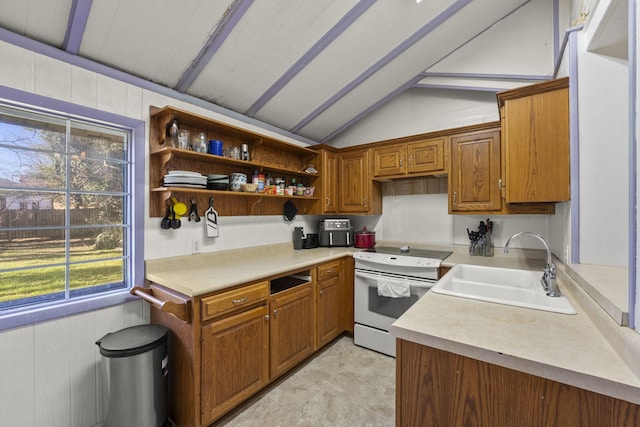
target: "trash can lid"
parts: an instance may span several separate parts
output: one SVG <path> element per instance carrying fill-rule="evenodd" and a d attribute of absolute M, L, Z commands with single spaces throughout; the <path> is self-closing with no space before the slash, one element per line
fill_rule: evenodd
<path fill-rule="evenodd" d="M 100 349 L 100 353 L 104 356 L 109 357 L 124 357 L 144 353 L 163 344 L 167 340 L 168 330 L 165 326 L 151 324 L 129 327 L 113 333 L 109 333 L 96 342 Z"/>

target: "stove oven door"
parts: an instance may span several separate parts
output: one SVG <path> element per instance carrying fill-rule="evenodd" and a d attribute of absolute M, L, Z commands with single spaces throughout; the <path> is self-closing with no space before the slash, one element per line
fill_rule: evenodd
<path fill-rule="evenodd" d="M 364 325 L 385 331 L 389 331 L 390 325 L 431 288 L 436 284 L 434 280 L 418 278 L 409 278 L 405 276 L 360 270 L 356 270 L 354 285 L 354 317 L 355 323 Z M 378 285 L 383 282 L 388 283 L 410 284 L 410 297 L 396 297 L 378 296 Z"/>

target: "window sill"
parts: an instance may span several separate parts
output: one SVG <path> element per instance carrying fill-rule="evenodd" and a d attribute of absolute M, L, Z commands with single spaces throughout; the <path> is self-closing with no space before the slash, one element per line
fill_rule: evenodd
<path fill-rule="evenodd" d="M 40 305 L 36 307 L 23 307 L 19 309 L 11 310 L 0 314 L 0 331 L 16 328 L 40 322 L 52 320 L 94 310 L 100 309 L 138 299 L 130 294 L 127 289 L 81 298 L 75 299 L 71 301 L 61 302 L 57 301 L 46 305 Z"/>

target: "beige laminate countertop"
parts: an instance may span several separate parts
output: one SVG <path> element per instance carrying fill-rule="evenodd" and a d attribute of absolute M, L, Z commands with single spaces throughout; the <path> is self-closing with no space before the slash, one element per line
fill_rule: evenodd
<path fill-rule="evenodd" d="M 559 286 L 577 311 L 576 315 L 560 314 L 438 294 L 429 291 L 392 325 L 391 332 L 395 337 L 545 378 L 635 403 L 640 405 L 640 381 L 595 323 L 590 315 L 592 310 L 601 310 L 583 291 L 564 274 L 559 274 Z M 615 325 L 609 330 L 625 335 L 637 344 L 640 339 L 631 329 Z M 603 321 L 615 324 L 605 314 Z M 456 257 L 446 260 L 455 264 Z"/>
<path fill-rule="evenodd" d="M 217 291 L 234 286 L 297 270 L 301 270 L 315 265 L 351 254 L 359 250 L 352 248 L 321 248 L 294 250 L 291 243 L 256 247 L 151 260 L 145 262 L 145 278 L 150 281 L 167 287 L 190 297 L 198 296 Z"/>
<path fill-rule="evenodd" d="M 563 272 L 559 270 L 559 285 L 578 313 L 574 316 L 514 307 L 431 293 L 426 294 L 392 325 L 391 332 L 396 337 L 531 374 L 640 404 L 640 381 L 596 325 L 593 318 L 593 310 L 602 310 L 594 303 L 587 311 L 583 305 L 593 300 Z M 230 287 L 311 267 L 317 264 L 350 255 L 359 250 L 354 248 L 318 248 L 306 250 L 293 250 L 292 244 L 281 244 L 145 261 L 147 279 L 191 297 L 198 296 Z M 422 249 L 446 250 L 454 252 L 441 264 L 449 267 L 460 263 L 503 267 L 542 270 L 545 255 L 543 251 L 514 249 L 507 256 L 497 247 L 494 257 L 470 257 L 465 246 L 416 244 L 410 246 Z M 633 346 L 623 351 L 632 352 L 631 359 L 640 354 L 640 336 L 630 329 L 618 326 L 611 322 L 609 329 L 614 334 L 622 333 L 627 341 L 632 340 Z M 402 246 L 402 242 L 378 242 L 378 246 Z"/>

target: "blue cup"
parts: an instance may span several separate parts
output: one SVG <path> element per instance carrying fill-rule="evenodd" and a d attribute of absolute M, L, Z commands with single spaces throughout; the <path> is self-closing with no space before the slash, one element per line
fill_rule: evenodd
<path fill-rule="evenodd" d="M 222 146 L 223 145 L 222 141 L 218 140 L 210 140 L 208 144 L 208 152 L 211 154 L 221 156 L 223 155 L 223 151 Z"/>

